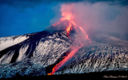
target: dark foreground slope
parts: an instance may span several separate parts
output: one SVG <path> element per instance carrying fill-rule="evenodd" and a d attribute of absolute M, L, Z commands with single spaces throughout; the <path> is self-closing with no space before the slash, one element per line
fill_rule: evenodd
<path fill-rule="evenodd" d="M 19 77 L 19 79 L 26 78 L 52 78 L 73 77 L 71 78 L 79 77 L 92 78 L 92 76 L 97 77 L 102 77 L 105 75 L 113 74 L 115 75 L 116 73 L 120 75 L 124 74 L 125 75 L 127 74 L 128 68 L 128 41 L 122 40 L 119 39 L 112 36 L 104 35 L 98 35 L 92 38 L 92 42 L 90 45 L 82 47 L 76 54 L 72 59 L 71 59 L 56 72 L 54 76 L 47 76 L 47 73 L 51 72 L 53 67 L 60 61 L 61 61 L 66 54 L 70 51 L 70 46 L 72 45 L 72 41 L 67 37 L 65 32 L 61 31 L 57 31 L 52 33 L 50 33 L 47 31 L 37 33 L 20 36 L 12 37 L 1 38 L 0 41 L 0 78 L 15 78 Z"/>
<path fill-rule="evenodd" d="M 96 80 L 109 79 L 110 80 L 111 79 L 115 79 L 120 78 L 122 80 L 123 79 L 127 79 L 128 77 L 128 72 L 126 71 L 105 71 L 101 72 L 95 72 L 91 73 L 77 74 L 71 74 L 59 75 L 45 76 L 44 75 L 40 76 L 24 76 L 16 75 L 15 77 L 11 78 L 5 78 L 7 79 L 3 78 L 6 80 L 12 80 L 16 79 L 21 80 L 29 80 L 27 79 L 32 80 L 71 80 L 69 79 L 74 80 Z"/>

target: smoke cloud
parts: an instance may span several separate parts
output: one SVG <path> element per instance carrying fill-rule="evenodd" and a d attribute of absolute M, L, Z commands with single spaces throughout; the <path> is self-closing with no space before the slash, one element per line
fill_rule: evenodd
<path fill-rule="evenodd" d="M 116 4 L 112 4 L 104 2 L 100 2 L 92 4 L 90 3 L 80 2 L 78 3 L 74 3 L 62 4 L 61 6 L 61 10 L 64 10 L 68 12 L 68 11 L 72 12 L 75 17 L 75 22 L 84 28 L 87 32 L 91 34 L 98 33 L 105 33 L 110 34 L 123 39 L 128 40 L 127 33 L 128 35 L 127 29 L 128 31 L 128 6 L 123 6 Z"/>

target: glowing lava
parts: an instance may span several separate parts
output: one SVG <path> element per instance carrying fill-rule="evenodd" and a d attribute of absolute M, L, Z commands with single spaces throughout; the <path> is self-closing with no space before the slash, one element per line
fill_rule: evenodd
<path fill-rule="evenodd" d="M 62 16 L 59 22 L 56 23 L 52 25 L 55 26 L 58 24 L 59 24 L 64 21 L 68 21 L 68 25 L 67 25 L 65 30 L 67 34 L 68 38 L 70 35 L 70 33 L 73 28 L 74 28 L 77 33 L 81 33 L 84 38 L 84 40 L 88 40 L 90 42 L 91 41 L 88 36 L 88 35 L 84 29 L 83 28 L 83 27 L 77 24 L 74 19 L 75 18 L 72 12 L 70 11 L 71 9 L 68 11 L 61 10 L 62 15 L 60 16 Z M 71 51 L 72 52 L 68 53 L 68 55 L 64 57 L 64 59 L 54 66 L 51 73 L 48 73 L 48 75 L 52 75 L 60 68 L 69 60 L 70 60 L 81 47 L 83 47 L 83 45 L 82 46 L 81 44 L 84 44 L 81 42 L 80 44 L 79 48 L 78 46 L 71 46 Z"/>
<path fill-rule="evenodd" d="M 67 35 L 69 38 L 70 32 L 72 29 L 72 25 L 70 23 L 66 28 Z"/>
<path fill-rule="evenodd" d="M 75 55 L 75 53 L 82 47 L 74 47 L 74 48 L 67 56 L 66 55 L 64 59 L 54 66 L 51 73 L 48 73 L 48 75 L 52 75 L 61 67 L 70 59 Z"/>

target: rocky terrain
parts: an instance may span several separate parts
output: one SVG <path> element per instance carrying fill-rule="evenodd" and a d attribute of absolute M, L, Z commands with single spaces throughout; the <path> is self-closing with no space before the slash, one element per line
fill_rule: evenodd
<path fill-rule="evenodd" d="M 55 65 L 60 61 L 61 61 L 66 54 L 66 53 L 70 51 L 70 46 L 72 45 L 72 41 L 66 36 L 66 32 L 64 31 L 56 31 L 51 33 L 47 31 L 43 31 L 41 32 L 19 36 L 0 38 L 0 78 L 9 78 L 14 77 L 18 75 L 23 76 L 36 76 L 47 75 L 47 73 L 51 72 L 54 65 Z M 82 47 L 76 54 L 73 58 L 64 64 L 54 75 L 71 74 L 76 74 L 81 73 L 79 74 L 86 73 L 94 72 L 113 71 L 128 71 L 128 41 L 117 38 L 112 36 L 104 35 L 98 35 L 92 38 L 92 42 L 90 45 Z"/>

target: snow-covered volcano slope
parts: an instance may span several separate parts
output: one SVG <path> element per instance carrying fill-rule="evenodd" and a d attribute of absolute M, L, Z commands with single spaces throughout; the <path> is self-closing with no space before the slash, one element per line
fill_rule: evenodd
<path fill-rule="evenodd" d="M 8 37 L 4 37 L 0 38 L 0 51 L 11 46 L 19 43 L 27 39 L 29 37 L 25 35 L 21 36 L 16 36 Z"/>
<path fill-rule="evenodd" d="M 43 61 L 44 62 L 40 64 L 43 64 L 45 66 L 52 64 L 57 60 L 60 56 L 61 55 L 66 52 L 69 48 L 70 46 L 70 42 L 68 38 L 66 37 L 65 33 L 61 32 L 60 33 L 56 32 L 53 34 L 48 33 L 47 31 L 42 31 L 44 32 L 34 33 L 36 34 L 26 35 L 30 38 L 24 40 L 24 41 L 21 42 L 8 47 L 5 49 L 0 51 L 0 62 L 1 64 L 12 63 L 20 61 L 22 61 L 27 58 L 37 62 L 39 61 Z M 21 37 L 20 35 L 19 37 Z"/>
<path fill-rule="evenodd" d="M 54 32 L 55 33 L 50 33 L 47 31 L 44 31 L 36 33 L 22 36 L 17 36 L 17 39 L 21 38 L 21 40 L 15 42 L 15 38 L 11 37 L 10 38 L 10 39 L 2 38 L 0 40 L 1 44 L 0 45 L 1 46 L 0 53 L 0 77 L 12 77 L 18 74 L 22 76 L 27 75 L 35 76 L 40 75 L 47 75 L 47 73 L 51 72 L 52 69 L 54 65 L 55 65 L 60 61 L 61 61 L 65 54 L 69 51 L 70 51 L 70 46 L 72 45 L 72 41 L 66 36 L 66 32 L 62 31 Z M 83 47 L 77 52 L 75 56 L 59 69 L 55 74 L 78 73 L 98 72 L 112 70 L 127 70 L 128 68 L 128 42 L 111 36 L 103 36 L 97 35 L 99 36 L 95 36 L 90 45 Z M 7 46 L 7 41 L 9 44 L 10 40 L 13 42 Z M 6 46 L 7 47 L 2 48 L 3 45 Z M 5 43 L 5 45 L 4 45 L 4 41 L 7 40 Z M 24 41 L 23 39 L 24 37 Z"/>

